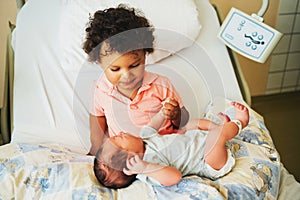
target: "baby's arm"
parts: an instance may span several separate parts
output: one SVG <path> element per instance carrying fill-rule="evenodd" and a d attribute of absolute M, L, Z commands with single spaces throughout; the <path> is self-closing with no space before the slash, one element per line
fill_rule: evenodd
<path fill-rule="evenodd" d="M 152 117 L 150 122 L 147 125 L 158 131 L 162 125 L 165 121 L 166 119 L 164 115 L 162 110 L 159 111 L 159 112 Z"/>
<path fill-rule="evenodd" d="M 171 186 L 178 183 L 181 180 L 182 176 L 181 172 L 177 169 L 173 167 L 169 166 L 162 166 L 157 164 L 151 163 L 144 161 L 137 155 L 135 155 L 135 156 L 128 159 L 127 159 L 126 163 L 127 169 L 123 168 L 123 172 L 128 175 L 137 174 L 143 174 L 158 181 L 161 185 L 167 186 Z"/>

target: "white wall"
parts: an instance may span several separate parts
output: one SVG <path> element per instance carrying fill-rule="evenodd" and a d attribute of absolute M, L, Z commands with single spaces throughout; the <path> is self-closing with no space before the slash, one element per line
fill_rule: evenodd
<path fill-rule="evenodd" d="M 280 4 L 278 17 L 277 24 L 277 29 L 284 34 L 281 40 L 275 49 L 273 53 L 269 71 L 266 94 L 272 94 L 288 92 L 296 91 L 300 91 L 300 0 L 281 0 Z"/>

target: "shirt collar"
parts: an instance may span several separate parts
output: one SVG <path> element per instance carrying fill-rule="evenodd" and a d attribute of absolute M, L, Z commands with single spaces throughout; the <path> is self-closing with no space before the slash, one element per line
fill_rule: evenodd
<path fill-rule="evenodd" d="M 143 83 L 141 87 L 138 92 L 139 93 L 148 89 L 148 87 L 149 89 L 151 85 L 158 77 L 158 75 L 150 72 L 145 71 L 144 76 Z"/>

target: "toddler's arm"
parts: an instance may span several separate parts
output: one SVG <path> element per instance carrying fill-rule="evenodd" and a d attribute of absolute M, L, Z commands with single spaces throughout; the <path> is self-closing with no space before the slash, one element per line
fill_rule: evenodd
<path fill-rule="evenodd" d="M 153 116 L 149 124 L 147 125 L 158 131 L 166 119 L 172 119 L 172 124 L 178 128 L 181 127 L 186 124 L 189 118 L 189 114 L 185 107 L 183 107 L 180 111 L 177 101 L 176 101 L 172 99 L 168 99 L 163 102 L 163 107 L 158 113 Z"/>
<path fill-rule="evenodd" d="M 107 129 L 106 118 L 101 116 L 101 117 L 90 115 L 90 136 L 91 146 L 89 154 L 91 155 L 95 155 L 98 149 L 102 144 L 104 140 L 105 136 L 105 133 Z"/>
<path fill-rule="evenodd" d="M 174 127 L 176 127 L 176 129 L 178 129 L 184 126 L 188 122 L 189 118 L 189 113 L 186 109 L 185 107 L 180 108 L 178 103 L 175 99 L 171 98 L 168 98 L 164 100 L 163 105 L 163 109 L 162 107 L 163 113 L 166 119 L 170 119 Z"/>
<path fill-rule="evenodd" d="M 137 174 L 143 174 L 156 180 L 162 185 L 167 186 L 171 186 L 178 183 L 181 180 L 182 176 L 181 172 L 177 169 L 173 167 L 169 166 L 163 166 L 156 164 L 151 163 L 144 161 L 137 155 L 134 155 L 136 156 L 127 159 L 126 163 L 127 169 L 123 168 L 123 172 L 128 175 Z"/>

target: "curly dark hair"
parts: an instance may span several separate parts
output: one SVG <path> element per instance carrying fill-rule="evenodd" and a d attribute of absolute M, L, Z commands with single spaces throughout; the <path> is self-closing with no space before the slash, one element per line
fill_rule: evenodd
<path fill-rule="evenodd" d="M 123 168 L 127 167 L 126 166 L 126 160 L 128 156 L 128 152 L 120 149 L 115 152 L 114 153 L 111 158 L 109 163 L 106 162 L 101 160 L 102 155 L 103 147 L 100 147 L 98 151 L 94 160 L 94 173 L 97 179 L 103 186 L 114 189 L 118 189 L 127 187 L 131 184 L 136 180 L 136 174 L 128 176 L 123 172 Z"/>
<path fill-rule="evenodd" d="M 88 55 L 88 60 L 92 62 L 100 61 L 101 57 L 100 51 L 104 43 L 109 47 L 105 50 L 106 54 L 110 52 L 117 52 L 121 54 L 136 50 L 143 50 L 147 53 L 153 53 L 153 44 L 154 38 L 153 34 L 154 28 L 142 14 L 134 8 L 130 8 L 123 4 L 121 4 L 116 8 L 110 8 L 103 10 L 96 11 L 93 17 L 90 17 L 90 20 L 86 29 L 86 39 L 83 45 L 83 49 Z"/>

